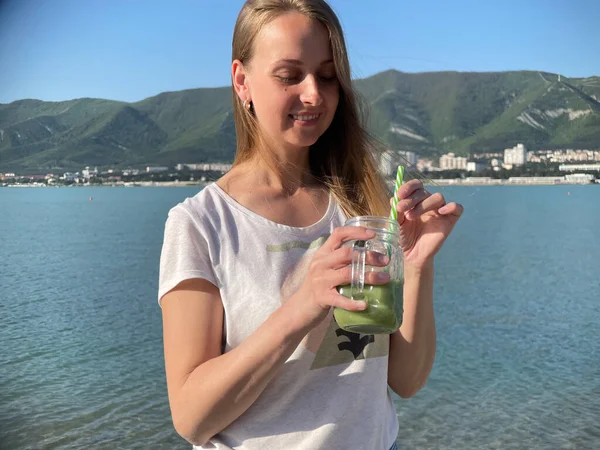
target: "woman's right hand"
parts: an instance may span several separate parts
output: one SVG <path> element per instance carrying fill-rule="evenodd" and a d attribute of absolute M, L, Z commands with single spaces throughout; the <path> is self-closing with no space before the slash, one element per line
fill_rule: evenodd
<path fill-rule="evenodd" d="M 335 287 L 351 283 L 351 268 L 353 249 L 349 246 L 342 246 L 345 242 L 353 240 L 369 240 L 375 236 L 375 232 L 362 227 L 346 226 L 335 229 L 329 238 L 314 255 L 303 283 L 299 290 L 293 295 L 287 303 L 294 306 L 294 311 L 299 314 L 304 326 L 311 329 L 320 323 L 327 315 L 331 307 L 337 307 L 352 311 L 360 311 L 366 308 L 366 302 L 349 299 L 339 294 Z M 389 275 L 384 272 L 365 272 L 365 284 L 386 284 L 389 280 Z M 389 262 L 387 256 L 374 252 L 367 252 L 366 259 L 366 264 L 373 266 L 385 266 Z"/>

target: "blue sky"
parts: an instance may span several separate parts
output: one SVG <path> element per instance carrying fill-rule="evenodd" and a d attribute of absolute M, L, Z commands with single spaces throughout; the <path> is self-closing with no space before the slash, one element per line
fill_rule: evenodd
<path fill-rule="evenodd" d="M 0 104 L 26 98 L 57 101 L 83 97 L 93 97 L 129 101 L 137 101 L 164 91 L 229 85 L 230 49 L 233 26 L 242 0 L 0 0 Z M 345 29 L 354 77 L 365 77 L 389 68 L 410 72 L 449 70 L 467 71 L 540 70 L 576 77 L 600 75 L 600 0 L 452 0 L 330 0 Z"/>

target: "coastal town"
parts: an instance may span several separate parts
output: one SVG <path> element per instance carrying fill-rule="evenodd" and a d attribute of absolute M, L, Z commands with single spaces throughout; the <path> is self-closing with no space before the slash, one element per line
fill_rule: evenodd
<path fill-rule="evenodd" d="M 513 147 L 507 148 L 502 152 L 474 154 L 469 157 L 449 153 L 443 154 L 438 158 L 422 157 L 412 151 L 388 150 L 379 155 L 378 168 L 386 178 L 394 177 L 398 164 L 403 164 L 407 169 L 407 174 L 433 184 L 447 185 L 460 184 L 472 185 L 539 184 L 585 184 L 600 183 L 600 150 L 576 149 L 562 149 L 529 151 L 524 144 L 520 143 Z M 137 168 L 99 170 L 88 166 L 76 172 L 33 174 L 0 173 L 0 187 L 98 186 L 103 185 L 133 187 L 138 186 L 179 186 L 202 185 L 214 180 L 231 169 L 232 163 L 179 163 L 173 166 L 148 166 Z"/>
<path fill-rule="evenodd" d="M 576 149 L 562 149 L 529 151 L 524 144 L 520 143 L 513 147 L 506 148 L 503 152 L 474 154 L 470 157 L 461 156 L 450 153 L 443 154 L 438 159 L 420 158 L 415 152 L 393 151 L 385 151 L 380 160 L 380 170 L 385 176 L 393 177 L 398 164 L 404 164 L 409 168 L 416 168 L 417 173 L 423 174 L 424 180 L 435 180 L 435 184 L 579 184 L 600 183 L 600 150 Z"/>

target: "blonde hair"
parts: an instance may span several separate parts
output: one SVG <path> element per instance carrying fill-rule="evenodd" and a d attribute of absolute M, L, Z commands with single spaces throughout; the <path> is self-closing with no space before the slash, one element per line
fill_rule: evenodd
<path fill-rule="evenodd" d="M 324 25 L 328 31 L 340 92 L 339 103 L 331 125 L 310 149 L 309 159 L 311 173 L 317 180 L 329 189 L 347 216 L 376 215 L 387 216 L 389 212 L 389 191 L 377 170 L 375 161 L 376 143 L 368 134 L 363 126 L 357 96 L 352 86 L 350 67 L 343 32 L 337 17 L 325 0 L 247 0 L 239 13 L 234 30 L 232 46 L 232 60 L 238 60 L 248 65 L 252 58 L 255 38 L 263 26 L 283 14 L 290 12 L 298 12 Z M 259 130 L 255 115 L 246 109 L 233 88 L 233 105 L 237 142 L 235 165 L 251 160 L 256 151 L 261 151 Z"/>

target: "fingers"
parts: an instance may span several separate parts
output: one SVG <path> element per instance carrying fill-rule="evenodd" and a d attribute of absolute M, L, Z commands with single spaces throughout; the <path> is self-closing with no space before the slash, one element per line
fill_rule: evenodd
<path fill-rule="evenodd" d="M 349 226 L 336 228 L 328 239 L 321 248 L 325 252 L 331 252 L 340 248 L 344 242 L 351 240 L 366 240 L 371 239 L 375 236 L 375 232 L 373 230 L 369 230 L 363 227 Z"/>
<path fill-rule="evenodd" d="M 329 279 L 332 287 L 346 285 L 351 283 L 351 267 L 347 266 L 343 268 L 335 270 L 331 270 Z M 390 276 L 387 272 L 371 271 L 366 271 L 365 274 L 364 285 L 382 285 L 388 283 L 390 280 Z"/>
<path fill-rule="evenodd" d="M 398 216 L 402 215 L 406 212 L 411 210 L 430 196 L 430 194 L 422 188 L 415 191 L 408 197 L 398 202 L 397 208 Z"/>
<path fill-rule="evenodd" d="M 366 251 L 365 264 L 369 266 L 382 267 L 389 265 L 389 258 L 387 255 L 374 251 Z"/>
<path fill-rule="evenodd" d="M 347 298 L 341 295 L 335 291 L 333 291 L 328 303 L 330 306 L 340 308 L 350 311 L 359 311 L 364 310 L 368 307 L 366 301 L 359 301 Z"/>
<path fill-rule="evenodd" d="M 404 184 L 399 188 L 398 193 L 398 199 L 406 199 L 416 191 L 420 189 L 423 189 L 423 185 L 421 181 L 416 179 L 413 179 Z"/>
<path fill-rule="evenodd" d="M 397 210 L 400 223 L 403 221 L 404 213 L 410 210 L 430 195 L 424 188 L 421 181 L 415 179 L 409 181 L 400 187 L 398 191 L 398 200 Z M 393 197 L 390 201 L 391 205 L 393 205 Z"/>
<path fill-rule="evenodd" d="M 331 268 L 336 269 L 347 266 L 349 264 L 351 264 L 354 251 L 350 246 L 343 246 L 326 256 L 322 261 L 322 268 L 327 269 Z M 374 251 L 366 251 L 365 258 L 365 264 L 369 266 L 384 267 L 389 263 L 389 259 L 387 255 Z"/>
<path fill-rule="evenodd" d="M 436 193 L 426 197 L 411 210 L 405 215 L 410 219 L 416 218 L 418 216 L 430 211 L 436 211 L 445 205 L 446 202 L 444 196 L 440 193 Z"/>
<path fill-rule="evenodd" d="M 461 216 L 464 210 L 463 206 L 454 202 L 447 204 L 444 196 L 440 193 L 431 194 L 425 189 L 419 180 L 411 180 L 399 189 L 399 201 L 397 206 L 398 220 L 402 223 L 405 217 L 409 219 L 413 219 L 428 212 L 434 211 L 441 215 L 449 215 L 457 217 Z M 393 204 L 393 198 L 389 201 Z"/>
<path fill-rule="evenodd" d="M 464 207 L 460 204 L 453 202 L 449 203 L 438 210 L 438 213 L 442 215 L 452 215 L 457 217 L 457 218 L 461 216 L 464 211 Z"/>
<path fill-rule="evenodd" d="M 367 306 L 366 302 L 350 299 L 340 294 L 335 289 L 330 300 L 330 305 L 352 311 L 353 310 L 364 310 Z M 365 285 L 369 285 L 384 284 L 390 281 L 390 277 L 388 273 L 382 272 L 367 272 L 365 275 Z M 350 284 L 350 271 L 349 267 L 344 269 L 336 270 L 337 281 L 337 285 L 346 285 Z"/>

